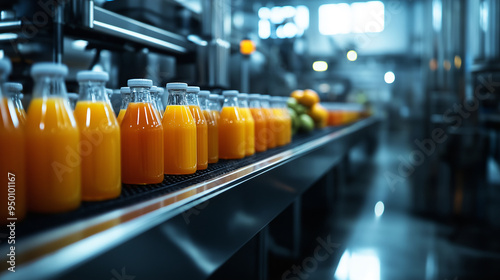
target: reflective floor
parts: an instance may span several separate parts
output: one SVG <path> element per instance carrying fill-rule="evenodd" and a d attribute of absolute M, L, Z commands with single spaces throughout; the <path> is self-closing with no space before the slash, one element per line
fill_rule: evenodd
<path fill-rule="evenodd" d="M 415 188 L 423 188 L 426 181 L 419 177 L 422 172 L 417 172 L 392 186 L 387 177 L 389 172 L 396 173 L 400 161 L 397 156 L 407 154 L 412 148 L 409 143 L 413 136 L 399 131 L 383 133 L 379 148 L 371 160 L 355 153 L 351 157 L 351 176 L 340 192 L 327 223 L 326 229 L 322 230 L 319 237 L 311 235 L 308 253 L 316 260 L 305 259 L 302 263 L 304 268 L 297 277 L 287 279 L 371 279 L 375 280 L 398 279 L 500 279 L 500 237 L 496 215 L 500 215 L 499 207 L 500 189 L 498 166 L 489 161 L 488 214 L 491 219 L 485 221 L 465 220 L 456 215 L 434 215 L 430 213 L 421 214 L 412 207 L 415 201 Z M 314 243 L 322 244 L 317 238 L 335 243 L 337 247 L 326 259 L 313 256 Z"/>

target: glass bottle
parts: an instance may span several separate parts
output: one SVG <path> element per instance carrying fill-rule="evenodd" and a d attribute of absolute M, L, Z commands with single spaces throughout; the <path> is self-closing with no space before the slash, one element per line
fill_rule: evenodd
<path fill-rule="evenodd" d="M 152 105 L 149 90 L 152 85 L 152 81 L 147 79 L 132 79 L 127 81 L 132 95 L 121 124 L 121 142 L 122 182 L 126 184 L 154 184 L 161 183 L 164 178 L 163 174 L 164 164 L 163 128 Z"/>
<path fill-rule="evenodd" d="M 23 88 L 22 84 L 18 83 L 14 83 L 6 82 L 8 83 L 4 83 L 3 89 L 4 87 L 6 97 L 10 97 L 14 105 L 15 110 L 19 121 L 22 127 L 23 125 L 24 127 L 26 120 L 26 112 L 21 101 L 23 96 L 21 92 L 22 92 Z"/>
<path fill-rule="evenodd" d="M 220 113 L 221 109 L 219 101 L 219 95 L 215 94 L 210 94 L 209 97 L 207 105 L 208 109 L 213 116 L 214 118 L 217 122 L 217 125 L 220 121 Z"/>
<path fill-rule="evenodd" d="M 122 99 L 121 105 L 119 113 L 117 117 L 117 120 L 119 124 L 120 126 L 125 115 L 128 105 L 130 101 L 130 88 L 128 87 L 121 87 L 120 90 L 120 92 Z"/>
<path fill-rule="evenodd" d="M 80 151 L 80 134 L 72 110 L 69 106 L 64 79 L 68 72 L 66 65 L 51 63 L 37 63 L 32 66 L 31 74 L 35 81 L 33 92 L 33 98 L 28 109 L 25 129 L 26 133 L 26 143 L 28 182 L 28 206 L 31 211 L 43 213 L 52 213 L 69 211 L 78 208 L 81 202 L 81 153 L 86 152 L 83 147 Z"/>
<path fill-rule="evenodd" d="M 187 84 L 183 83 L 168 83 L 166 87 L 169 95 L 166 109 L 163 120 L 164 131 L 165 135 L 164 139 L 165 155 L 165 168 L 164 173 L 172 175 L 185 174 L 192 174 L 196 172 L 197 168 L 197 128 L 196 123 L 191 113 L 187 103 L 186 96 Z"/>
<path fill-rule="evenodd" d="M 246 127 L 245 131 L 246 141 L 245 140 L 246 146 L 246 156 L 250 156 L 255 154 L 255 122 L 249 108 L 248 103 L 248 94 L 242 93 L 238 97 L 238 101 L 239 107 L 246 124 L 245 127 Z"/>
<path fill-rule="evenodd" d="M 267 148 L 269 149 L 274 148 L 276 147 L 275 126 L 275 117 L 272 110 L 270 106 L 270 96 L 268 95 L 261 95 L 260 104 L 261 102 L 261 107 L 263 111 L 266 118 L 267 124 L 267 129 L 266 133 L 267 137 Z"/>
<path fill-rule="evenodd" d="M 223 91 L 224 99 L 224 104 L 220 115 L 219 130 L 219 158 L 224 159 L 239 159 L 245 157 L 246 149 L 246 123 L 238 107 L 238 91 L 233 90 Z"/>
<path fill-rule="evenodd" d="M 81 160 L 82 176 L 82 200 L 87 201 L 96 201 L 110 199 L 118 197 L 121 192 L 120 128 L 110 104 L 108 97 L 109 92 L 105 89 L 105 84 L 109 78 L 107 72 L 87 71 L 81 71 L 77 73 L 77 80 L 79 83 L 79 100 L 76 105 L 74 114 L 80 133 L 80 144 L 82 148 Z"/>
<path fill-rule="evenodd" d="M 0 193 L 0 224 L 4 224 L 8 223 L 7 218 L 16 218 L 20 220 L 24 218 L 26 213 L 26 178 L 25 133 L 17 116 L 14 105 L 11 99 L 3 95 L 2 89 L 2 85 L 11 70 L 11 63 L 6 57 L 0 60 L 0 153 L 1 157 L 0 162 L 0 167 L 2 190 Z M 14 200 L 15 203 L 10 210 L 7 203 Z"/>
<path fill-rule="evenodd" d="M 186 93 L 188 105 L 197 127 L 197 170 L 205 170 L 208 166 L 208 130 L 207 121 L 199 105 L 198 94 L 201 88 L 194 86 L 188 86 Z"/>
<path fill-rule="evenodd" d="M 113 105 L 112 107 L 111 99 L 113 94 L 113 90 L 108 88 L 105 88 L 105 92 L 107 96 L 107 103 L 108 103 L 110 108 L 114 115 Z"/>
<path fill-rule="evenodd" d="M 281 108 L 281 97 L 277 96 L 275 96 L 270 99 L 271 101 L 271 108 L 275 118 L 275 127 L 274 125 L 275 130 L 274 131 L 276 140 L 276 144 L 279 148 L 279 146 L 283 146 L 285 145 L 287 141 L 287 137 L 285 129 L 286 125 L 286 122 L 285 117 Z"/>
<path fill-rule="evenodd" d="M 260 94 L 249 94 L 249 105 L 251 113 L 255 122 L 255 148 L 256 152 L 262 152 L 267 150 L 267 122 L 266 117 L 261 107 L 260 102 Z"/>
<path fill-rule="evenodd" d="M 80 96 L 76 93 L 67 93 L 68 101 L 68 106 L 73 110 L 75 109 L 77 101 L 78 101 L 79 97 Z"/>
<path fill-rule="evenodd" d="M 204 115 L 207 122 L 208 132 L 208 163 L 214 163 L 218 162 L 218 123 L 216 117 L 211 112 L 208 107 L 209 101 L 210 91 L 201 91 L 198 95 L 201 110 L 202 110 Z"/>

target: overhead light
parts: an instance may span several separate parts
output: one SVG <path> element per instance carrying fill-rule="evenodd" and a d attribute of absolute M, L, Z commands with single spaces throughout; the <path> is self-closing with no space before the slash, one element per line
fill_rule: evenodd
<path fill-rule="evenodd" d="M 444 69 L 447 71 L 449 71 L 451 68 L 451 62 L 448 60 L 444 60 L 443 65 Z"/>
<path fill-rule="evenodd" d="M 270 37 L 271 33 L 271 25 L 269 21 L 267 20 L 259 20 L 259 26 L 258 33 L 260 38 L 263 39 L 267 39 Z"/>
<path fill-rule="evenodd" d="M 347 52 L 347 59 L 350 61 L 356 61 L 358 56 L 356 51 L 352 50 L 351 50 Z"/>
<path fill-rule="evenodd" d="M 312 66 L 314 71 L 319 72 L 323 72 L 327 70 L 328 68 L 328 63 L 324 61 L 315 61 Z"/>
<path fill-rule="evenodd" d="M 385 207 L 383 202 L 382 201 L 378 201 L 375 206 L 374 210 L 376 217 L 380 217 L 384 213 Z"/>
<path fill-rule="evenodd" d="M 240 50 L 241 54 L 246 55 L 251 55 L 256 49 L 255 43 L 252 41 L 248 39 L 245 39 L 240 42 Z"/>
<path fill-rule="evenodd" d="M 462 60 L 460 56 L 458 56 L 458 55 L 454 57 L 454 64 L 457 69 L 460 69 L 462 64 Z"/>
<path fill-rule="evenodd" d="M 84 40 L 76 40 L 72 42 L 72 45 L 74 49 L 79 50 L 84 50 L 88 44 L 88 41 Z"/>
<path fill-rule="evenodd" d="M 392 84 L 395 80 L 395 74 L 391 71 L 387 72 L 386 72 L 384 76 L 384 79 L 387 84 Z"/>
<path fill-rule="evenodd" d="M 437 60 L 433 58 L 433 60 L 432 58 L 429 62 L 429 66 L 430 70 L 434 71 L 437 70 L 438 67 Z"/>

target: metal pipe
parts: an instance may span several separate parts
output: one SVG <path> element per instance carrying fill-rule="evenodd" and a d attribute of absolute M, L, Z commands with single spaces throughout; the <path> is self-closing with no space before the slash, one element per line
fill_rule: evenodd
<path fill-rule="evenodd" d="M 53 61 L 57 63 L 62 63 L 63 43 L 63 24 L 64 6 L 64 2 L 59 3 L 57 1 L 54 7 L 53 33 Z"/>

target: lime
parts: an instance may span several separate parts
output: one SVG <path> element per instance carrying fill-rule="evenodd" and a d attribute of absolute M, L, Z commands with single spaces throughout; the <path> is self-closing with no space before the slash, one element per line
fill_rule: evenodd
<path fill-rule="evenodd" d="M 313 130 L 314 128 L 314 121 L 309 115 L 305 114 L 301 114 L 299 117 L 300 123 L 300 128 L 302 131 L 309 132 Z"/>

